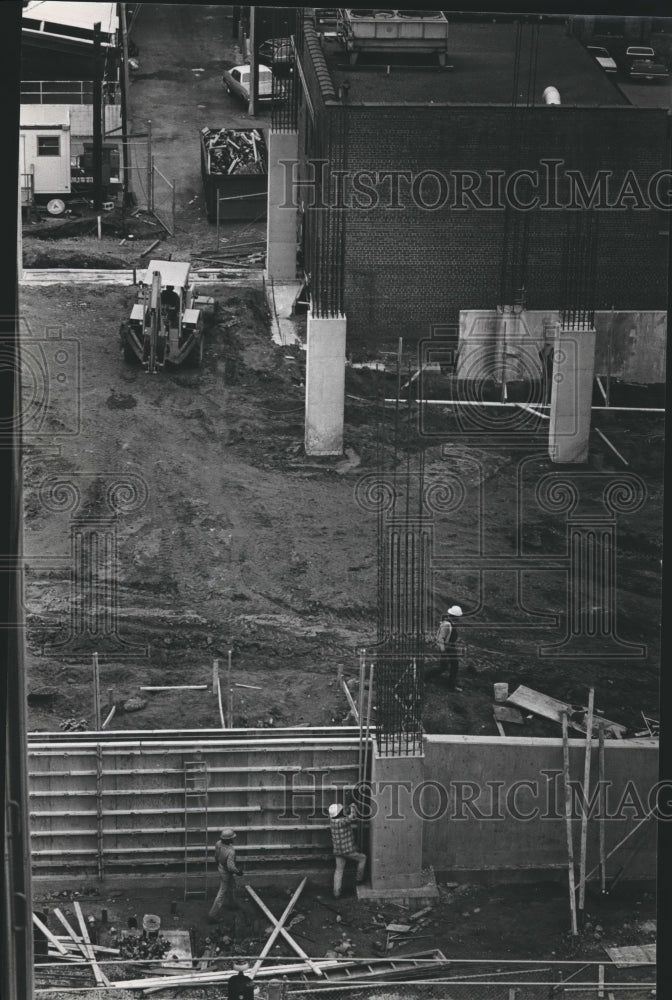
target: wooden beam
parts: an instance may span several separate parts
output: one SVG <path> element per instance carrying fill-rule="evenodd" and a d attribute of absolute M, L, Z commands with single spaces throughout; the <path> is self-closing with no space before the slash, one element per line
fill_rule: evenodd
<path fill-rule="evenodd" d="M 253 979 L 262 964 L 263 958 L 268 954 L 281 930 L 284 923 L 291 912 L 302 891 L 307 881 L 307 877 L 304 877 L 288 903 L 278 922 L 274 917 L 275 925 L 250 973 Z M 249 885 L 244 886 L 253 899 L 254 897 L 254 892 Z"/>
<path fill-rule="evenodd" d="M 500 720 L 493 714 L 493 719 L 499 734 L 502 737 L 506 737 L 506 733 Z"/>
<path fill-rule="evenodd" d="M 578 906 L 583 918 L 583 913 L 585 906 L 585 880 L 586 864 L 588 811 L 585 803 L 590 802 L 590 771 L 592 747 L 592 739 L 594 704 L 594 688 L 589 688 L 588 710 L 586 721 L 586 732 L 583 787 L 584 803 L 582 810 L 581 823 L 579 877 L 579 893 Z"/>
<path fill-rule="evenodd" d="M 321 970 L 310 958 L 297 943 L 282 924 L 285 918 L 284 915 L 279 923 L 251 886 L 247 885 L 246 889 L 248 893 L 259 906 L 262 910 L 267 918 L 274 924 L 296 953 L 306 961 L 315 975 L 322 975 Z"/>
<path fill-rule="evenodd" d="M 207 684 L 200 684 L 196 685 L 182 685 L 160 686 L 141 686 L 140 691 L 157 692 L 176 690 L 207 690 L 208 686 Z"/>
<path fill-rule="evenodd" d="M 55 908 L 54 913 L 64 927 L 66 929 L 71 940 L 79 949 L 84 958 L 88 960 L 88 954 L 80 936 L 73 929 L 59 908 Z"/>
<path fill-rule="evenodd" d="M 345 681 L 341 677 L 341 685 L 349 705 L 351 713 L 354 719 L 356 724 L 359 724 L 360 718 L 358 710 L 350 691 Z"/>
<path fill-rule="evenodd" d="M 573 842 L 572 825 L 572 801 L 570 781 L 569 756 L 568 727 L 567 713 L 562 712 L 563 766 L 565 801 L 565 818 L 567 845 L 569 892 L 571 920 L 571 929 L 572 935 L 577 936 L 578 932 L 576 906 L 576 897 Z"/>
<path fill-rule="evenodd" d="M 92 948 L 85 919 L 79 902 L 75 900 L 73 904 L 80 928 L 83 941 L 87 951 L 87 957 L 90 963 L 97 983 L 102 986 L 110 987 L 111 983 L 105 974 L 100 968 L 97 962 L 95 954 Z"/>
<path fill-rule="evenodd" d="M 67 950 L 63 945 L 34 912 L 32 916 L 34 923 L 57 951 L 62 955 L 67 955 Z"/>
<path fill-rule="evenodd" d="M 606 815 L 605 751 L 604 726 L 599 726 L 599 751 L 598 749 L 599 768 L 598 778 L 600 790 L 599 805 L 599 849 L 601 890 L 602 894 L 606 894 L 606 862 L 605 858 L 606 850 Z"/>

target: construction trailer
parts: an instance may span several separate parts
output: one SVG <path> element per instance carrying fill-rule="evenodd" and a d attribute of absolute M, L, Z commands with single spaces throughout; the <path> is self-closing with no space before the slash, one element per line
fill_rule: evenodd
<path fill-rule="evenodd" d="M 44 204 L 51 215 L 62 215 L 69 200 L 91 197 L 94 183 L 93 170 L 93 140 L 81 138 L 81 115 L 79 107 L 73 110 L 67 105 L 45 104 L 21 105 L 20 130 L 20 164 L 22 207 Z M 113 199 L 122 188 L 119 148 L 116 142 L 102 142 L 102 181 L 106 199 Z M 77 119 L 78 127 L 77 139 L 73 139 L 73 113 Z"/>
<path fill-rule="evenodd" d="M 22 205 L 31 205 L 38 199 L 62 199 L 71 193 L 70 113 L 68 108 L 60 105 L 22 105 L 20 123 L 19 166 L 21 179 Z"/>

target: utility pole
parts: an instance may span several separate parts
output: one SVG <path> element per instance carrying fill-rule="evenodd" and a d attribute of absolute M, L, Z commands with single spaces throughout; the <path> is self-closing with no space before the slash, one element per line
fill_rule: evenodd
<path fill-rule="evenodd" d="M 248 112 L 250 116 L 256 116 L 256 106 L 258 98 L 259 80 L 258 62 L 256 48 L 256 32 L 255 28 L 256 12 L 256 6 L 250 6 L 250 31 L 249 42 L 250 64 L 251 69 L 250 78 L 250 94 Z"/>
<path fill-rule="evenodd" d="M 100 53 L 101 49 L 101 23 L 97 21 L 94 25 L 93 63 L 93 155 L 93 208 L 98 211 L 102 208 L 102 90 Z"/>
<path fill-rule="evenodd" d="M 122 50 L 121 99 L 122 133 L 123 188 L 123 206 L 127 208 L 131 203 L 130 178 L 130 150 L 127 136 L 129 131 L 127 117 L 127 96 L 129 88 L 128 45 L 128 32 L 126 18 L 125 3 L 119 3 L 120 27 Z"/>

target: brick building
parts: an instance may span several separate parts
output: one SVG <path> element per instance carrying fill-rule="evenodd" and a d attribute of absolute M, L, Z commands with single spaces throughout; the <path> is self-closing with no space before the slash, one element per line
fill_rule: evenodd
<path fill-rule="evenodd" d="M 567 28 L 561 23 L 450 23 L 446 69 L 430 55 L 361 54 L 354 67 L 338 44 L 320 37 L 307 17 L 295 36 L 297 52 L 294 99 L 274 112 L 275 133 L 297 132 L 298 165 L 292 177 L 285 167 L 285 204 L 298 201 L 299 276 L 306 276 L 314 315 L 345 315 L 349 348 L 373 350 L 404 339 L 425 338 L 434 326 L 458 322 L 460 312 L 523 302 L 529 310 L 566 309 L 576 296 L 596 310 L 662 310 L 666 309 L 670 184 L 670 115 L 664 110 L 633 107 Z"/>

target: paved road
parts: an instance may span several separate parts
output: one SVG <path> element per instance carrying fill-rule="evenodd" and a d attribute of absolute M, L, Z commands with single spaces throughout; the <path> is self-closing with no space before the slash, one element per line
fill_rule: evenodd
<path fill-rule="evenodd" d="M 633 105 L 646 108 L 659 108 L 672 109 L 672 77 L 665 83 L 643 83 L 631 82 L 624 79 L 618 81 L 618 86 Z"/>

